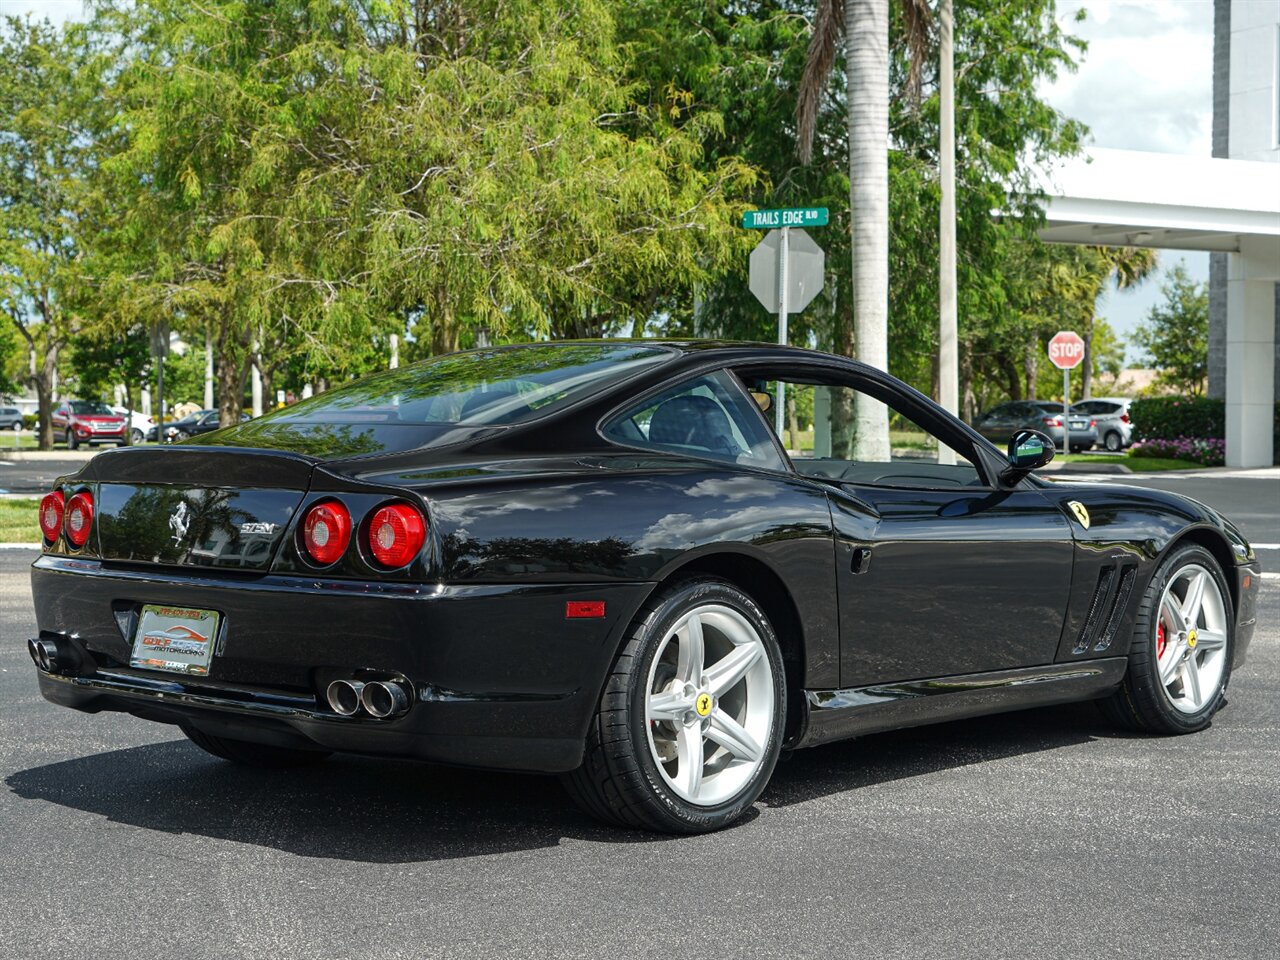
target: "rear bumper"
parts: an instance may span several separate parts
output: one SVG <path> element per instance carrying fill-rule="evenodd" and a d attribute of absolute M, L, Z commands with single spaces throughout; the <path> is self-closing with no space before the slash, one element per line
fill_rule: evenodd
<path fill-rule="evenodd" d="M 643 583 L 440 586 L 209 573 L 192 574 L 108 567 L 97 561 L 45 555 L 33 564 L 32 583 L 40 635 L 68 648 L 72 665 L 59 674 L 39 671 L 41 693 L 52 702 L 85 711 L 113 710 L 251 741 L 505 769 L 559 772 L 575 768 L 581 760 L 583 738 L 620 637 L 651 585 Z M 128 667 L 136 610 L 144 603 L 177 604 L 220 612 L 223 623 L 208 677 L 190 677 Z M 322 696 L 329 680 L 369 671 L 407 678 L 415 698 L 407 714 L 391 719 L 338 716 Z M 605 600 L 606 618 L 565 620 L 566 599 Z"/>

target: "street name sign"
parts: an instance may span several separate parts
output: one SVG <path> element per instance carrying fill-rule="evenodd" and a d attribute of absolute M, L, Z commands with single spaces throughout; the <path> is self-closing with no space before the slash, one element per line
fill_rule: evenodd
<path fill-rule="evenodd" d="M 1085 353 L 1085 342 L 1075 331 L 1060 331 L 1050 340 L 1048 346 L 1048 355 L 1050 360 L 1056 367 L 1066 370 L 1073 369 L 1083 361 Z"/>
<path fill-rule="evenodd" d="M 748 211 L 743 214 L 741 226 L 748 229 L 764 229 L 769 230 L 785 227 L 807 227 L 826 226 L 829 221 L 828 208 L 822 207 L 812 208 L 791 208 Z"/>

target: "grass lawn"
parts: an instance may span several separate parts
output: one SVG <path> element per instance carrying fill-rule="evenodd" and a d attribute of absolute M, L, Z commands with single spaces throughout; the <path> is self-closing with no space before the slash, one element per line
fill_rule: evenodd
<path fill-rule="evenodd" d="M 1202 464 L 1180 459 L 1129 456 L 1121 457 L 1080 454 L 1057 455 L 1054 461 L 1100 464 L 1123 464 L 1135 472 L 1154 472 L 1199 469 L 1204 469 Z"/>
<path fill-rule="evenodd" d="M 38 522 L 38 499 L 0 499 L 0 542 L 39 543 L 41 539 Z"/>

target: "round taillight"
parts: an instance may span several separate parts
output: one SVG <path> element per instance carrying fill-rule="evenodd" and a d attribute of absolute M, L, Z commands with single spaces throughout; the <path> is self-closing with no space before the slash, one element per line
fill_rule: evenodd
<path fill-rule="evenodd" d="M 305 516 L 303 526 L 303 541 L 307 554 L 317 564 L 327 566 L 340 559 L 349 544 L 352 528 L 351 516 L 345 505 L 338 501 L 332 500 L 319 503 L 310 508 Z"/>
<path fill-rule="evenodd" d="M 40 502 L 39 511 L 39 524 L 45 541 L 51 543 L 56 540 L 63 524 L 64 508 L 64 497 L 61 491 L 55 491 L 45 495 Z"/>
<path fill-rule="evenodd" d="M 419 554 L 425 541 L 426 523 L 420 511 L 407 503 L 392 503 L 378 509 L 373 515 L 368 528 L 369 549 L 378 563 L 386 568 L 398 568 L 407 565 Z"/>
<path fill-rule="evenodd" d="M 85 490 L 74 495 L 67 504 L 66 510 L 65 527 L 68 540 L 76 547 L 81 547 L 89 540 L 93 519 L 93 502 L 92 495 Z"/>

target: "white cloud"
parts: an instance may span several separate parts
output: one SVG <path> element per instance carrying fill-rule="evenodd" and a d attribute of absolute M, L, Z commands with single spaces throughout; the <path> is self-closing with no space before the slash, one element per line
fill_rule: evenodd
<path fill-rule="evenodd" d="M 69 20 L 80 20 L 86 17 L 86 0 L 0 0 L 0 16 L 30 17 L 37 20 L 46 18 L 56 24 Z"/>
<path fill-rule="evenodd" d="M 1068 0 L 1060 7 L 1059 18 L 1064 27 L 1090 43 L 1076 74 L 1064 73 L 1041 89 L 1042 95 L 1059 110 L 1089 125 L 1096 146 L 1204 156 L 1211 154 L 1213 11 L 1212 0 L 1115 0 L 1093 3 Z M 1087 19 L 1076 24 L 1075 15 L 1083 6 Z"/>

